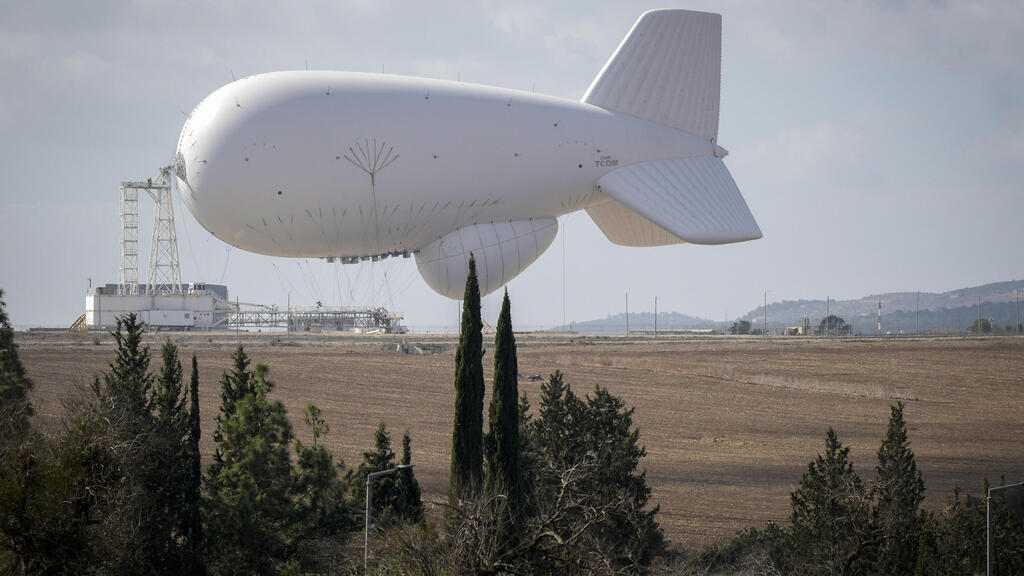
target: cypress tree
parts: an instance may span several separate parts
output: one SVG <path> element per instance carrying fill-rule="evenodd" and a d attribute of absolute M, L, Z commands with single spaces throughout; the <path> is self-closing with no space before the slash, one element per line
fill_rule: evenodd
<path fill-rule="evenodd" d="M 193 353 L 192 358 L 189 391 L 190 405 L 188 413 L 187 454 L 189 472 L 186 493 L 187 521 L 185 531 L 187 550 L 188 573 L 197 576 L 205 573 L 201 556 L 203 536 L 201 516 L 201 492 L 202 482 L 201 455 L 199 447 L 201 433 L 199 403 L 199 375 L 196 357 Z"/>
<path fill-rule="evenodd" d="M 450 495 L 456 499 L 473 494 L 480 488 L 482 481 L 483 447 L 482 417 L 484 392 L 482 333 L 482 323 L 480 313 L 480 296 L 475 261 L 471 253 L 464 295 L 459 344 L 456 351 L 455 404 L 450 471 Z"/>
<path fill-rule="evenodd" d="M 14 332 L 7 315 L 2 289 L 0 289 L 0 448 L 4 447 L 12 438 L 29 430 L 31 416 L 33 411 L 28 395 L 34 383 L 29 379 L 19 358 L 17 345 L 14 341 Z"/>
<path fill-rule="evenodd" d="M 921 537 L 921 519 L 919 515 L 919 507 L 924 498 L 924 484 L 920 473 L 917 469 L 914 455 L 908 444 L 906 426 L 903 416 L 904 404 L 900 401 L 896 406 L 892 406 L 886 436 L 878 452 L 878 463 L 873 487 L 876 497 L 876 504 L 873 519 L 880 538 L 875 567 L 878 574 L 911 574 L 916 566 L 918 548 Z"/>
<path fill-rule="evenodd" d="M 513 504 L 518 504 L 522 495 L 520 467 L 520 427 L 517 360 L 515 340 L 511 322 L 509 297 L 506 289 L 496 331 L 494 357 L 494 373 L 491 402 L 489 408 L 489 424 L 487 460 L 487 482 L 489 490 L 505 493 Z"/>

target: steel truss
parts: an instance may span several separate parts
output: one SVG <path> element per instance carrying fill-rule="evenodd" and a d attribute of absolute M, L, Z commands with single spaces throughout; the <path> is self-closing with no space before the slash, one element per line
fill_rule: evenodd
<path fill-rule="evenodd" d="M 381 331 L 387 333 L 400 333 L 405 331 L 405 327 L 401 325 L 402 315 L 390 313 L 386 308 L 316 308 L 284 310 L 265 307 L 257 307 L 247 308 L 243 305 L 238 307 L 228 317 L 224 326 L 231 329 L 241 328 L 250 329 L 285 329 L 290 332 L 323 331 Z"/>

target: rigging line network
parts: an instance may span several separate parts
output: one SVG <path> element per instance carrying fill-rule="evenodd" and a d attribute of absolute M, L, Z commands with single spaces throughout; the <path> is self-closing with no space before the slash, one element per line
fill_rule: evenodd
<path fill-rule="evenodd" d="M 348 292 L 348 300 L 350 304 L 354 304 L 356 300 L 354 292 L 352 283 L 352 279 L 348 272 L 349 268 L 339 263 L 338 265 L 341 267 L 342 273 L 345 278 L 347 284 Z"/>
<path fill-rule="evenodd" d="M 315 271 L 310 264 L 309 259 L 304 259 L 308 276 L 312 285 L 314 288 L 316 297 L 319 302 L 323 302 L 325 299 L 322 290 L 322 282 L 321 275 Z"/>
<path fill-rule="evenodd" d="M 306 296 L 303 292 L 295 287 L 293 283 L 289 280 L 287 276 L 282 273 L 274 262 L 271 262 L 279 281 L 285 289 L 293 292 L 300 296 Z M 283 286 L 287 282 L 287 287 Z"/>
<path fill-rule="evenodd" d="M 228 266 L 229 259 L 232 248 L 232 246 L 228 245 L 224 248 L 226 248 L 226 252 L 225 256 L 224 265 L 219 283 L 222 284 L 224 283 L 224 280 Z"/>
<path fill-rule="evenodd" d="M 409 274 L 411 275 L 406 275 L 404 279 L 400 281 L 398 288 L 393 291 L 393 296 L 396 297 L 400 296 L 403 293 L 411 286 L 412 286 L 417 279 L 417 276 Z M 394 305 L 392 301 L 392 306 Z"/>
<path fill-rule="evenodd" d="M 315 300 L 321 300 L 318 296 L 317 291 L 311 282 L 309 277 L 307 273 L 303 270 L 302 265 L 302 260 L 297 260 L 296 263 L 300 276 L 308 292 L 313 298 Z"/>
<path fill-rule="evenodd" d="M 186 240 L 186 242 L 195 267 L 195 272 L 199 278 L 205 278 L 206 276 L 200 268 L 191 243 L 190 235 L 188 231 L 188 227 L 187 222 L 183 227 L 182 226 Z"/>
<path fill-rule="evenodd" d="M 332 266 L 334 275 L 334 294 L 337 301 L 339 305 L 344 305 L 341 292 L 342 285 L 341 282 L 341 277 L 339 273 L 339 267 L 341 264 L 337 261 L 335 261 Z"/>
<path fill-rule="evenodd" d="M 566 249 L 567 223 L 570 215 L 566 214 L 563 218 L 561 231 L 562 233 L 562 325 L 564 326 L 566 322 Z"/>
<path fill-rule="evenodd" d="M 272 261 L 271 263 L 275 273 L 276 279 L 277 279 L 282 290 L 286 292 L 290 291 L 288 286 L 286 286 L 282 278 L 280 273 L 277 269 L 276 265 Z"/>
<path fill-rule="evenodd" d="M 390 288 L 389 275 L 390 262 L 384 260 L 383 265 L 383 290 L 386 295 L 389 309 L 394 307 L 394 299 Z"/>

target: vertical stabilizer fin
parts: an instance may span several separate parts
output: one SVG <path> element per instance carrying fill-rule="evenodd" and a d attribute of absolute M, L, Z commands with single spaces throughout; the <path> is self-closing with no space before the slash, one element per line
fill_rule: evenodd
<path fill-rule="evenodd" d="M 719 114 L 721 66 L 721 16 L 717 14 L 680 10 L 656 10 L 643 13 L 582 98 L 582 102 L 679 129 L 712 141 L 717 141 Z"/>

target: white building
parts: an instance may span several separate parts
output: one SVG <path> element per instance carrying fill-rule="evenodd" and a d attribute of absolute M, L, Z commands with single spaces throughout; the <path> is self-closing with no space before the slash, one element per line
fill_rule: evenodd
<path fill-rule="evenodd" d="M 227 287 L 223 285 L 203 284 L 182 285 L 181 294 L 147 294 L 147 285 L 139 284 L 137 295 L 118 295 L 118 284 L 109 284 L 92 289 L 86 296 L 86 329 L 113 329 L 118 317 L 133 312 L 152 330 L 167 329 L 181 330 L 218 328 L 225 324 L 233 308 L 229 302 Z"/>

